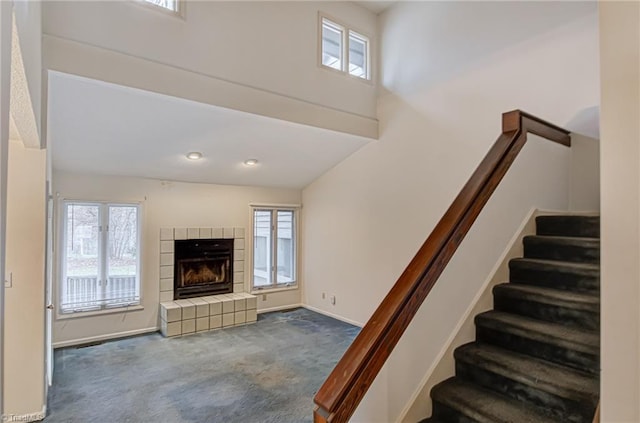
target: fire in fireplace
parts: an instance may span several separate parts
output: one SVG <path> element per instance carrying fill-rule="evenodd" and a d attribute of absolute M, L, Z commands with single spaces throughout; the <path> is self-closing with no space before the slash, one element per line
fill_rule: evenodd
<path fill-rule="evenodd" d="M 220 294 L 233 292 L 233 239 L 193 239 L 191 240 L 176 240 L 174 254 L 174 299 L 180 299 L 200 296 Z"/>

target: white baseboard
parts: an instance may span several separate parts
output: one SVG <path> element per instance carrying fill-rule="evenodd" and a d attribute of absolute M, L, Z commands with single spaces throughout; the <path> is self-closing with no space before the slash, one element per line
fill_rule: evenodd
<path fill-rule="evenodd" d="M 120 332 L 104 335 L 82 338 L 75 339 L 66 341 L 54 342 L 53 347 L 54 349 L 90 343 L 116 339 L 128 337 L 137 335 L 159 331 L 160 327 L 150 327 L 146 328 L 128 331 Z"/>
<path fill-rule="evenodd" d="M 259 314 L 271 312 L 279 311 L 297 308 L 302 307 L 302 304 L 297 303 L 299 304 L 290 304 L 286 305 L 267 308 L 262 309 L 258 309 L 257 312 Z"/>
<path fill-rule="evenodd" d="M 552 215 L 559 215 L 582 216 L 600 216 L 600 211 L 598 210 L 591 211 L 591 210 L 580 211 L 570 210 L 569 211 L 565 210 L 540 209 L 539 209 L 537 210 L 537 216 Z"/>
<path fill-rule="evenodd" d="M 363 327 L 363 324 L 336 314 L 331 313 L 321 309 L 305 304 L 301 304 L 301 306 L 311 311 L 328 316 L 329 317 L 345 322 L 358 327 Z"/>
<path fill-rule="evenodd" d="M 24 414 L 3 414 L 1 418 L 1 422 L 22 422 L 20 423 L 28 422 L 32 422 L 39 421 L 43 420 L 46 416 L 46 403 L 40 412 L 36 412 Z"/>
<path fill-rule="evenodd" d="M 320 314 L 351 324 L 358 327 L 362 327 L 363 324 L 346 318 L 326 311 L 320 309 L 306 304 L 299 303 L 297 304 L 291 304 L 282 306 L 260 309 L 256 312 L 259 314 L 280 311 L 297 308 L 301 307 Z"/>

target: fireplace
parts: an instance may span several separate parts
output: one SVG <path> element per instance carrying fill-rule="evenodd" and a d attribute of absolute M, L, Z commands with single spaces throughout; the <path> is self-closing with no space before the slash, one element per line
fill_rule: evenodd
<path fill-rule="evenodd" d="M 187 240 L 175 240 L 174 271 L 174 300 L 195 297 L 228 293 L 233 292 L 233 261 L 234 239 L 189 239 Z"/>

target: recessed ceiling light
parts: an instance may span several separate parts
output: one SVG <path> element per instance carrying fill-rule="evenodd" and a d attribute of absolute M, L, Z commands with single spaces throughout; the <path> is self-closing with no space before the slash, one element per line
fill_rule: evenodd
<path fill-rule="evenodd" d="M 248 166 L 254 166 L 258 164 L 258 160 L 256 159 L 248 159 L 244 161 L 244 164 Z"/>
<path fill-rule="evenodd" d="M 186 156 L 188 159 L 193 160 L 198 160 L 202 158 L 203 156 L 201 152 L 189 152 Z"/>

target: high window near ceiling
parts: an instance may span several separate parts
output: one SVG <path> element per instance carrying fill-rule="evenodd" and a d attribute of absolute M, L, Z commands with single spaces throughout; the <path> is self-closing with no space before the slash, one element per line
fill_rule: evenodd
<path fill-rule="evenodd" d="M 172 12 L 179 13 L 180 11 L 180 5 L 179 0 L 142 0 L 143 2 L 151 4 L 167 10 Z"/>
<path fill-rule="evenodd" d="M 370 42 L 368 37 L 346 26 L 324 16 L 320 15 L 320 34 L 321 38 L 320 49 L 320 63 L 324 66 L 356 77 L 368 80 L 371 79 L 370 58 Z"/>
<path fill-rule="evenodd" d="M 253 242 L 252 291 L 270 289 L 293 287 L 297 286 L 297 256 L 296 252 L 297 244 L 297 210 L 289 208 L 257 208 L 253 209 Z"/>
<path fill-rule="evenodd" d="M 136 204 L 124 204 L 74 201 L 64 201 L 62 213 L 62 245 L 60 282 L 58 287 L 59 297 L 59 309 L 62 314 L 92 311 L 136 305 L 140 305 L 140 274 L 139 270 L 140 254 L 140 206 Z"/>

